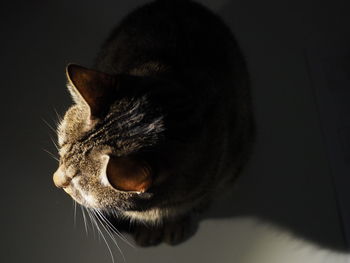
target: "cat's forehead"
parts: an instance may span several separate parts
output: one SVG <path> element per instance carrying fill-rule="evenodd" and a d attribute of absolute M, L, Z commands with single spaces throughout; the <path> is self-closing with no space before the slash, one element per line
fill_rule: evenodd
<path fill-rule="evenodd" d="M 101 152 L 99 141 L 95 138 L 90 138 L 89 134 L 95 129 L 90 125 L 89 118 L 89 114 L 87 110 L 79 105 L 74 105 L 68 109 L 63 119 L 58 127 L 58 131 L 59 153 L 61 160 L 66 166 L 72 165 L 76 165 L 85 161 L 87 157 L 87 153 L 92 153 L 89 155 L 94 155 L 95 152 Z M 90 163 L 93 160 L 89 160 Z"/>
<path fill-rule="evenodd" d="M 63 119 L 58 127 L 58 139 L 59 145 L 63 146 L 68 143 L 76 140 L 84 134 L 87 130 L 87 126 L 86 119 L 88 115 L 88 110 L 78 105 L 74 105 L 68 109 Z"/>
<path fill-rule="evenodd" d="M 149 110 L 148 101 L 144 98 L 138 99 L 126 99 L 115 101 L 110 107 L 109 111 L 105 117 L 91 125 L 88 109 L 80 105 L 73 105 L 67 112 L 58 129 L 58 135 L 59 145 L 64 149 L 60 152 L 61 158 L 63 155 L 68 156 L 85 156 L 88 152 L 101 154 L 101 152 L 105 154 L 111 154 L 117 156 L 124 156 L 138 152 L 142 148 L 149 147 L 157 143 L 163 130 L 163 120 L 162 115 Z M 107 149 L 110 152 L 106 153 Z"/>

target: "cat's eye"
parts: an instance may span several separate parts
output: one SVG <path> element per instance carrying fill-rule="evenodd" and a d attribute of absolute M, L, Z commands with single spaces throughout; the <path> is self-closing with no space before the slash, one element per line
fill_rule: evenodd
<path fill-rule="evenodd" d="M 150 188 L 152 181 L 152 170 L 148 164 L 142 161 L 124 157 L 110 157 L 107 167 L 107 176 L 108 180 L 113 187 L 118 190 L 125 191 L 145 192 Z"/>

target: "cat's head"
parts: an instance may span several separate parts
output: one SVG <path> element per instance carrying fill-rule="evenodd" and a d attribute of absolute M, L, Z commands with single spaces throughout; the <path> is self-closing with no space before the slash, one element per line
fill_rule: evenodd
<path fill-rule="evenodd" d="M 164 129 L 163 119 L 160 113 L 151 107 L 146 95 L 130 95 L 130 92 L 122 92 L 132 89 L 130 81 L 126 78 L 118 75 L 114 76 L 88 69 L 75 65 L 69 65 L 66 71 L 68 82 L 67 86 L 75 103 L 66 113 L 58 128 L 58 137 L 60 161 L 59 166 L 53 177 L 54 182 L 56 186 L 62 188 L 75 200 L 86 207 L 103 210 L 111 208 L 124 210 L 132 209 L 136 199 L 148 199 L 151 195 L 148 191 L 152 186 L 154 180 L 155 170 L 142 153 L 159 141 Z"/>

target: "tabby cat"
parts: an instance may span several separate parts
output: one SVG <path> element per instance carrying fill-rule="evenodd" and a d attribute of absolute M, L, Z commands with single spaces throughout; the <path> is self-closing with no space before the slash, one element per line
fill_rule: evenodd
<path fill-rule="evenodd" d="M 158 0 L 140 7 L 127 16 L 114 30 L 101 49 L 91 70 L 74 64 L 67 65 L 68 89 L 75 103 L 66 113 L 58 128 L 58 137 L 60 161 L 58 170 L 54 174 L 54 184 L 66 192 L 81 205 L 104 214 L 118 227 L 119 220 L 130 220 L 136 223 L 130 229 L 139 245 L 154 245 L 164 241 L 170 244 L 178 244 L 190 236 L 196 228 L 195 214 L 204 208 L 216 194 L 234 181 L 249 156 L 253 139 L 254 129 L 249 92 L 249 81 L 243 57 L 229 29 L 218 16 L 199 4 L 191 1 Z"/>

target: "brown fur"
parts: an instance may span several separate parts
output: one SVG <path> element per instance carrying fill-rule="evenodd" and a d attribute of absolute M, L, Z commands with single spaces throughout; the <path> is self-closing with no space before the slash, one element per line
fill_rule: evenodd
<path fill-rule="evenodd" d="M 249 93 L 249 82 L 244 60 L 231 33 L 219 18 L 203 7 L 190 1 L 156 1 L 133 12 L 115 29 L 97 57 L 94 70 L 76 66 L 69 66 L 67 71 L 68 87 L 75 103 L 67 112 L 58 129 L 61 162 L 53 180 L 83 206 L 107 214 L 112 214 L 153 225 L 145 227 L 141 223 L 132 230 L 138 244 L 149 245 L 164 241 L 174 244 L 184 240 L 194 228 L 192 213 L 207 205 L 214 196 L 236 178 L 249 156 L 254 132 Z"/>

